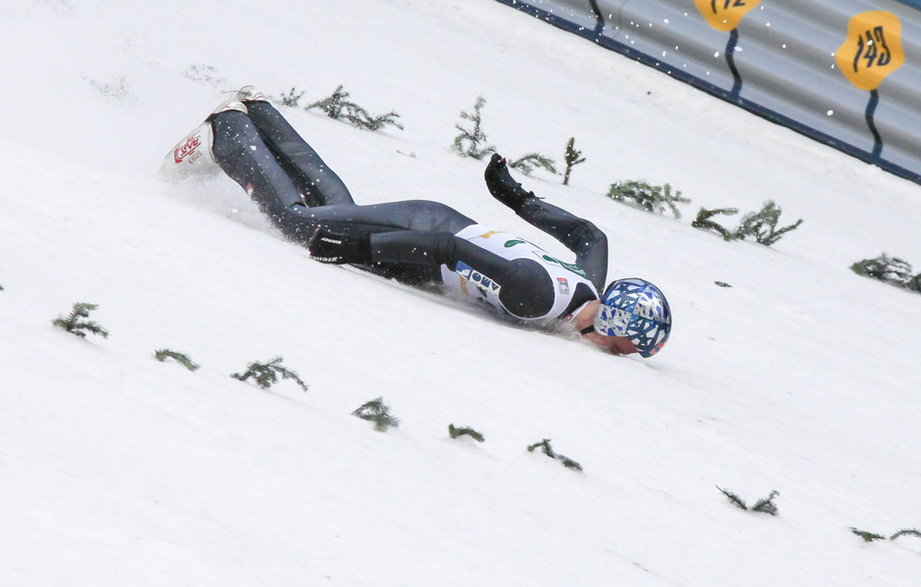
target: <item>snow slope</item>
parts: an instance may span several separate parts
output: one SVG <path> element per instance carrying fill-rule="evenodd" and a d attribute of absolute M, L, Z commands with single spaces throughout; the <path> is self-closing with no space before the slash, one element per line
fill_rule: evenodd
<path fill-rule="evenodd" d="M 275 1 L 267 8 L 237 0 L 127 4 L 76 0 L 26 0 L 0 5 L 0 36 L 6 44 L 0 154 L 5 183 L 0 195 L 0 340 L 0 585 L 753 585 L 917 585 L 921 539 L 864 543 L 849 527 L 885 534 L 921 526 L 918 341 L 921 296 L 853 275 L 848 265 L 884 251 L 921 265 L 921 188 L 746 114 L 645 68 L 488 0 L 437 3 L 420 0 Z M 610 277 L 644 275 L 668 293 L 676 320 L 672 340 L 655 359 L 612 358 L 577 340 L 505 326 L 464 305 L 353 271 L 311 262 L 303 249 L 282 240 L 229 179 L 166 185 L 155 174 L 163 155 L 231 91 L 250 82 L 277 96 L 296 85 L 313 102 L 342 85 L 371 112 L 399 111 L 406 129 L 372 134 L 297 108 L 284 112 L 365 203 L 425 197 L 447 202 L 483 223 L 518 232 L 562 256 L 568 253 L 490 198 L 482 184 L 483 162 L 459 158 L 449 149 L 460 113 L 485 96 L 485 131 L 506 156 L 536 151 L 558 156 L 571 135 L 587 157 L 566 187 L 549 174 L 523 179 L 526 186 L 606 230 L 613 244 Z M 699 206 L 756 209 L 772 197 L 801 227 L 770 248 L 746 242 L 727 243 L 688 224 Z M 637 178 L 675 186 L 693 201 L 681 219 L 647 214 L 603 197 L 610 182 Z M 306 394 L 286 380 L 266 391 L 228 376 L 278 355 L 311 386 Z M 112 335 L 81 340 L 50 325 L 76 301 L 100 304 L 93 315 Z M 380 395 L 403 423 L 382 434 L 350 411 Z M 717 484 L 752 502 L 777 489 L 778 517 L 745 512 L 729 504 Z M 544 438 L 585 468 L 578 474 L 525 447 Z M 188 354 L 203 367 L 194 373 L 151 357 L 164 346 Z M 447 424 L 469 425 L 486 434 L 485 444 L 447 438 Z"/>

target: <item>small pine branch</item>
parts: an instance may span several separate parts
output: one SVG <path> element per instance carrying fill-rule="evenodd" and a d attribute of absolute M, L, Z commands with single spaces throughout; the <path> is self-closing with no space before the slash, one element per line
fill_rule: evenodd
<path fill-rule="evenodd" d="M 283 93 L 280 98 L 280 102 L 283 106 L 294 107 L 298 107 L 301 99 L 305 93 L 304 91 L 299 91 L 293 86 L 287 93 Z"/>
<path fill-rule="evenodd" d="M 296 372 L 291 371 L 282 365 L 283 358 L 279 356 L 266 363 L 253 362 L 247 366 L 247 370 L 243 373 L 235 373 L 230 376 L 244 382 L 252 377 L 259 386 L 263 389 L 267 389 L 278 382 L 279 375 L 284 379 L 291 379 L 295 381 L 302 390 L 306 392 L 309 388 L 299 377 Z"/>
<path fill-rule="evenodd" d="M 778 229 L 777 224 L 782 211 L 774 201 L 767 201 L 760 211 L 750 213 L 744 216 L 742 221 L 736 232 L 737 238 L 743 240 L 751 235 L 757 242 L 766 246 L 771 246 L 780 239 L 782 235 L 799 227 L 803 223 L 802 219 L 797 220 L 794 224 Z"/>
<path fill-rule="evenodd" d="M 469 436 L 478 442 L 484 442 L 485 438 L 483 434 L 469 427 L 456 427 L 452 424 L 449 425 L 448 429 L 450 438 L 455 439 L 461 436 Z"/>
<path fill-rule="evenodd" d="M 767 498 L 759 499 L 751 509 L 756 512 L 769 514 L 773 516 L 777 515 L 778 510 L 774 500 L 780 493 L 773 489 Z"/>
<path fill-rule="evenodd" d="M 741 509 L 746 510 L 747 512 L 748 508 L 744 500 L 734 493 L 728 490 L 721 488 L 717 485 L 717 489 L 725 495 L 729 500 L 732 503 Z"/>
<path fill-rule="evenodd" d="M 454 127 L 462 133 L 454 138 L 452 149 L 462 157 L 469 157 L 480 160 L 490 153 L 495 151 L 495 146 L 487 144 L 487 136 L 482 129 L 482 116 L 481 111 L 487 102 L 482 96 L 478 96 L 474 108 L 473 115 L 461 110 L 460 117 L 465 120 L 469 120 L 473 125 L 472 129 L 465 128 L 458 123 Z"/>
<path fill-rule="evenodd" d="M 881 535 L 865 531 L 859 530 L 851 526 L 850 530 L 855 534 L 860 537 L 866 542 L 872 542 L 878 540 L 886 540 L 886 537 Z"/>
<path fill-rule="evenodd" d="M 850 269 L 859 275 L 875 279 L 901 287 L 907 287 L 916 291 L 921 291 L 921 274 L 911 278 L 912 268 L 911 264 L 899 258 L 891 257 L 884 253 L 874 259 L 865 259 L 851 265 Z"/>
<path fill-rule="evenodd" d="M 536 168 L 541 168 L 553 174 L 558 174 L 555 165 L 555 161 L 551 158 L 538 153 L 529 153 L 510 163 L 509 167 L 517 169 L 527 176 L 531 176 L 532 171 Z"/>
<path fill-rule="evenodd" d="M 163 349 L 155 351 L 154 355 L 157 360 L 164 363 L 166 359 L 170 358 L 175 360 L 191 371 L 197 370 L 200 366 L 192 361 L 186 354 L 173 351 L 169 349 Z"/>
<path fill-rule="evenodd" d="M 635 206 L 650 212 L 662 214 L 668 208 L 676 219 L 681 217 L 681 213 L 677 207 L 676 203 L 690 203 L 690 199 L 681 197 L 681 192 L 677 191 L 673 194 L 669 183 L 662 186 L 654 186 L 644 181 L 628 181 L 626 182 L 617 182 L 611 185 L 607 196 L 617 201 L 626 203 L 630 201 Z"/>
<path fill-rule="evenodd" d="M 907 283 L 907 288 L 912 291 L 916 292 L 921 293 L 921 273 L 917 274 Z"/>
<path fill-rule="evenodd" d="M 890 538 L 890 540 L 894 540 L 902 536 L 912 536 L 916 537 L 921 538 L 921 533 L 916 529 L 900 529 L 899 531 L 893 534 Z"/>
<path fill-rule="evenodd" d="M 365 420 L 373 422 L 376 430 L 384 432 L 390 427 L 399 427 L 399 419 L 390 414 L 390 408 L 383 403 L 383 398 L 379 397 L 375 399 L 367 402 L 351 413 L 353 415 Z"/>
<path fill-rule="evenodd" d="M 579 463 L 572 459 L 563 455 L 556 453 L 552 448 L 550 439 L 543 439 L 542 441 L 528 446 L 527 451 L 532 452 L 539 447 L 541 448 L 543 453 L 549 457 L 559 461 L 566 467 L 578 471 L 583 471 L 582 467 Z"/>
<path fill-rule="evenodd" d="M 563 180 L 563 185 L 568 185 L 572 169 L 575 165 L 583 163 L 586 159 L 582 155 L 582 151 L 574 148 L 574 137 L 569 139 L 565 149 L 564 158 L 566 165 Z"/>
<path fill-rule="evenodd" d="M 401 116 L 397 113 L 392 111 L 386 114 L 378 116 L 371 115 L 367 110 L 355 103 L 348 100 L 349 95 L 340 84 L 333 93 L 328 97 L 308 105 L 305 110 L 318 109 L 326 113 L 328 117 L 338 120 L 344 120 L 359 128 L 375 131 L 389 125 L 404 130 L 404 126 L 396 120 Z"/>
<path fill-rule="evenodd" d="M 736 234 L 714 221 L 710 220 L 711 217 L 717 215 L 733 215 L 738 213 L 738 208 L 728 208 L 706 209 L 702 207 L 699 211 L 696 218 L 691 224 L 692 227 L 698 228 L 704 230 L 711 230 L 716 232 L 725 240 L 729 241 L 738 238 Z"/>
<path fill-rule="evenodd" d="M 90 312 L 97 309 L 99 305 L 88 303 L 75 303 L 71 312 L 66 318 L 60 316 L 56 319 L 52 321 L 53 325 L 82 338 L 85 338 L 87 332 L 107 338 L 109 333 L 105 328 L 93 321 L 83 320 L 89 317 Z"/>

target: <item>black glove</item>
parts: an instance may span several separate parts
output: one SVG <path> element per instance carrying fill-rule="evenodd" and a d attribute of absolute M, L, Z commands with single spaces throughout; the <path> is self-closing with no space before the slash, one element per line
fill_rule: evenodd
<path fill-rule="evenodd" d="M 533 192 L 525 191 L 521 184 L 513 179 L 510 175 L 505 158 L 494 152 L 484 174 L 487 186 L 492 196 L 510 208 L 517 212 L 528 198 L 536 198 Z"/>
<path fill-rule="evenodd" d="M 324 228 L 318 228 L 310 240 L 308 246 L 311 257 L 318 261 L 326 263 L 341 264 L 351 263 L 368 265 L 372 263 L 371 256 L 370 233 L 358 235 L 351 235 L 336 233 Z"/>

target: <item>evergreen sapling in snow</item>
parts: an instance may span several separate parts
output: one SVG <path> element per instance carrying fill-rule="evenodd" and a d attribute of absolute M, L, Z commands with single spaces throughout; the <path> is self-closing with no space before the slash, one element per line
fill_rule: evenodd
<path fill-rule="evenodd" d="M 155 351 L 154 356 L 159 362 L 165 362 L 168 358 L 177 361 L 190 371 L 196 371 L 200 366 L 191 360 L 188 355 L 167 349 L 162 349 Z"/>
<path fill-rule="evenodd" d="M 780 492 L 772 490 L 768 497 L 760 499 L 750 509 L 747 505 L 745 501 L 736 494 L 730 491 L 716 486 L 727 498 L 734 505 L 744 510 L 768 514 L 774 516 L 779 512 L 774 500 L 778 496 Z"/>
<path fill-rule="evenodd" d="M 304 91 L 299 91 L 293 86 L 288 92 L 282 94 L 279 101 L 283 106 L 294 107 L 298 107 L 301 99 L 305 93 Z"/>
<path fill-rule="evenodd" d="M 487 144 L 487 136 L 482 129 L 482 118 L 481 111 L 487 102 L 482 96 L 478 96 L 474 108 L 473 115 L 461 110 L 460 117 L 465 120 L 469 120 L 473 125 L 472 129 L 465 128 L 459 124 L 454 125 L 461 133 L 454 138 L 452 149 L 462 157 L 471 157 L 478 160 L 482 159 L 490 153 L 496 150 L 495 146 Z"/>
<path fill-rule="evenodd" d="M 244 382 L 252 377 L 258 386 L 264 389 L 268 389 L 278 381 L 279 375 L 284 379 L 291 379 L 295 381 L 302 390 L 306 392 L 309 388 L 299 377 L 296 372 L 291 371 L 282 365 L 283 358 L 279 356 L 266 363 L 253 362 L 247 366 L 247 370 L 243 373 L 235 373 L 230 376 Z"/>
<path fill-rule="evenodd" d="M 535 168 L 539 167 L 553 174 L 558 174 L 555 165 L 555 161 L 549 157 L 538 153 L 529 153 L 514 161 L 508 163 L 509 167 L 520 170 L 525 175 L 529 177 Z"/>
<path fill-rule="evenodd" d="M 383 397 L 379 397 L 375 399 L 367 402 L 352 412 L 352 415 L 371 422 L 375 423 L 375 429 L 382 432 L 386 431 L 391 427 L 399 427 L 399 419 L 390 414 L 390 407 L 383 403 Z"/>
<path fill-rule="evenodd" d="M 84 319 L 89 317 L 90 312 L 98 308 L 97 304 L 85 303 L 75 303 L 71 312 L 67 317 L 59 317 L 52 322 L 55 327 L 61 328 L 81 338 L 85 338 L 87 332 L 107 338 L 109 333 L 104 327 L 93 321 Z"/>
<path fill-rule="evenodd" d="M 528 452 L 533 452 L 536 448 L 540 447 L 543 453 L 549 457 L 558 460 L 567 468 L 579 471 L 583 471 L 582 465 L 570 458 L 555 452 L 552 448 L 550 439 L 543 439 L 542 441 L 528 446 L 527 448 Z"/>
<path fill-rule="evenodd" d="M 921 274 L 911 277 L 912 269 L 911 264 L 899 258 L 889 256 L 884 253 L 874 259 L 865 259 L 851 265 L 850 269 L 859 275 L 876 279 L 897 287 L 905 288 L 917 292 L 921 292 Z"/>
<path fill-rule="evenodd" d="M 717 215 L 733 215 L 739 212 L 737 208 L 720 208 L 709 210 L 702 207 L 699 211 L 695 220 L 691 223 L 692 227 L 698 228 L 704 230 L 711 230 L 716 232 L 725 240 L 733 240 L 736 235 L 715 221 L 710 220 L 711 217 Z"/>
<path fill-rule="evenodd" d="M 385 126 L 391 125 L 403 130 L 404 128 L 397 120 L 401 116 L 394 111 L 378 116 L 371 115 L 367 110 L 355 103 L 348 100 L 349 94 L 340 84 L 331 95 L 306 107 L 305 110 L 318 109 L 326 113 L 328 117 L 338 120 L 345 120 L 357 127 L 373 131 L 379 130 Z"/>
<path fill-rule="evenodd" d="M 681 197 L 681 191 L 671 192 L 671 186 L 667 183 L 662 186 L 654 186 L 644 181 L 632 181 L 611 183 L 607 196 L 619 202 L 630 203 L 649 212 L 663 214 L 668 207 L 676 219 L 681 217 L 681 214 L 675 203 L 690 203 L 690 199 Z"/>
<path fill-rule="evenodd" d="M 563 178 L 563 185 L 568 185 L 572 169 L 575 165 L 583 163 L 586 159 L 582 155 L 582 150 L 577 150 L 574 146 L 574 137 L 571 137 L 568 142 L 565 149 L 564 159 L 566 166 Z"/>
<path fill-rule="evenodd" d="M 757 242 L 766 246 L 771 246 L 780 239 L 782 235 L 797 228 L 804 220 L 798 219 L 794 224 L 778 229 L 777 224 L 782 211 L 774 201 L 767 201 L 760 211 L 750 213 L 744 216 L 740 226 L 736 231 L 739 239 L 743 240 L 749 236 L 754 237 Z"/>
<path fill-rule="evenodd" d="M 478 442 L 484 442 L 485 438 L 483 434 L 469 427 L 456 427 L 452 424 L 449 424 L 448 431 L 449 431 L 449 435 L 452 439 L 456 439 L 461 436 L 468 436 Z"/>

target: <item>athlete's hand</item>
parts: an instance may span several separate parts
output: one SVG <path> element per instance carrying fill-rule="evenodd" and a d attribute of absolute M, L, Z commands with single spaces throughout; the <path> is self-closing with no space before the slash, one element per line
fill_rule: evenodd
<path fill-rule="evenodd" d="M 371 264 L 370 233 L 359 235 L 349 235 L 341 233 L 337 233 L 325 228 L 318 228 L 308 243 L 308 249 L 312 258 L 320 262 L 338 264 L 354 263 L 367 265 Z"/>
<path fill-rule="evenodd" d="M 509 171 L 506 159 L 497 153 L 493 153 L 484 173 L 486 184 L 492 196 L 517 212 L 527 199 L 535 197 L 534 193 L 525 191 L 521 184 L 513 179 Z"/>

